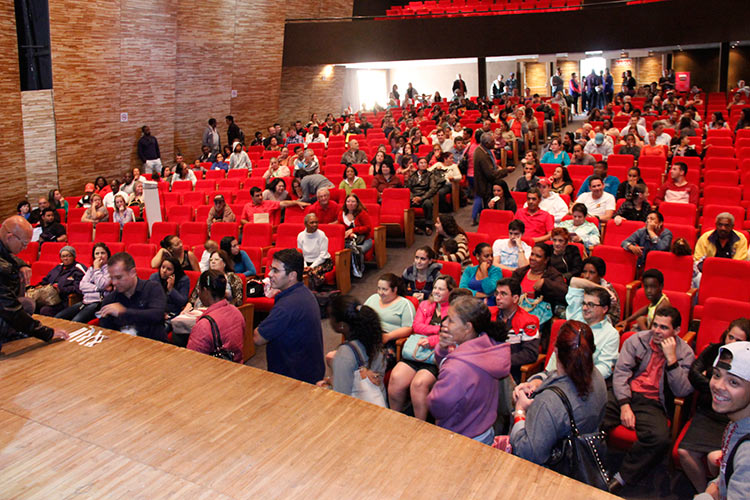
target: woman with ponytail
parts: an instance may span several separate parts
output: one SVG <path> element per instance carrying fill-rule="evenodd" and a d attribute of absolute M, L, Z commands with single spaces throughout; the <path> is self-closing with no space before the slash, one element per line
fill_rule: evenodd
<path fill-rule="evenodd" d="M 383 382 L 386 362 L 382 340 L 383 333 L 378 315 L 372 308 L 363 305 L 356 299 L 348 295 L 334 297 L 331 303 L 331 313 L 330 320 L 333 330 L 341 334 L 346 341 L 337 348 L 332 363 L 333 379 L 327 378 L 317 384 L 320 386 L 327 386 L 335 391 L 385 407 L 385 388 Z"/>
<path fill-rule="evenodd" d="M 607 400 L 607 391 L 603 377 L 594 366 L 593 354 L 595 350 L 594 336 L 589 326 L 582 322 L 570 320 L 561 325 L 555 345 L 555 351 L 558 359 L 556 375 L 548 377 L 533 394 L 528 393 L 528 385 L 518 385 L 513 395 L 515 404 L 514 421 L 509 438 L 513 454 L 540 465 L 547 462 L 555 445 L 571 432 L 568 413 L 560 397 L 551 390 L 543 390 L 551 386 L 560 387 L 570 402 L 577 427 L 581 434 L 597 432 L 602 421 Z"/>
<path fill-rule="evenodd" d="M 441 329 L 439 342 L 435 349 L 435 359 L 440 373 L 428 397 L 429 410 L 439 426 L 489 445 L 493 443 L 494 437 L 493 425 L 496 420 L 499 394 L 499 380 L 510 373 L 510 345 L 506 343 L 507 331 L 504 323 L 492 322 L 489 309 L 485 303 L 475 297 L 457 296 L 450 304 L 450 309 Z"/>

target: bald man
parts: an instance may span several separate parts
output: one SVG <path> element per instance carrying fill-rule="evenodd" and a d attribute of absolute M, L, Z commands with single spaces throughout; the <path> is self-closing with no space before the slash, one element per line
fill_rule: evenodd
<path fill-rule="evenodd" d="M 32 226 L 22 216 L 14 216 L 5 220 L 0 228 L 0 345 L 14 333 L 21 333 L 36 337 L 48 342 L 54 339 L 68 339 L 68 334 L 64 330 L 51 328 L 44 326 L 38 321 L 32 318 L 24 309 L 18 298 L 21 287 L 21 269 L 25 264 L 15 256 L 25 248 L 32 239 Z"/>

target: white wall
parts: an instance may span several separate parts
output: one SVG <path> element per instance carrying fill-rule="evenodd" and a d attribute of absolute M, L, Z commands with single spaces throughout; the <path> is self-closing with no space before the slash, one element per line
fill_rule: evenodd
<path fill-rule="evenodd" d="M 443 98 L 452 96 L 452 86 L 457 74 L 460 73 L 466 84 L 469 96 L 478 96 L 478 75 L 477 62 L 461 64 L 449 64 L 433 66 L 398 66 L 390 69 L 388 73 L 388 90 L 394 83 L 398 85 L 399 92 L 403 96 L 410 81 L 419 93 L 432 94 L 438 90 Z"/>

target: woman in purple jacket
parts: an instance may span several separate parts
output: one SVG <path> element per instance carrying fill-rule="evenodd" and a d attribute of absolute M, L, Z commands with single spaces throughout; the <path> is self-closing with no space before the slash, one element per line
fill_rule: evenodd
<path fill-rule="evenodd" d="M 499 380 L 509 374 L 511 365 L 509 344 L 505 343 L 507 332 L 503 323 L 493 323 L 487 304 L 473 297 L 460 296 L 451 303 L 449 312 L 440 332 L 440 340 L 435 350 L 435 358 L 439 368 L 439 376 L 428 397 L 429 410 L 435 418 L 437 425 L 489 445 L 494 441 L 493 425 L 496 419 L 499 393 Z"/>
<path fill-rule="evenodd" d="M 108 294 L 112 288 L 107 263 L 112 254 L 105 243 L 98 242 L 94 245 L 92 251 L 92 265 L 86 271 L 79 284 L 79 289 L 83 296 L 83 300 L 59 312 L 55 317 L 83 323 L 87 323 L 94 319 L 96 313 L 101 306 L 102 298 Z"/>

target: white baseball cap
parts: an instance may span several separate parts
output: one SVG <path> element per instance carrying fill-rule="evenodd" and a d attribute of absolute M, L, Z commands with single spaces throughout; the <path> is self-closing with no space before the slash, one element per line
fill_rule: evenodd
<path fill-rule="evenodd" d="M 746 341 L 739 341 L 720 347 L 718 356 L 714 362 L 713 366 L 723 368 L 729 373 L 742 379 L 750 382 L 750 342 Z M 722 353 L 727 351 L 731 354 L 732 358 L 729 362 L 720 360 Z"/>

